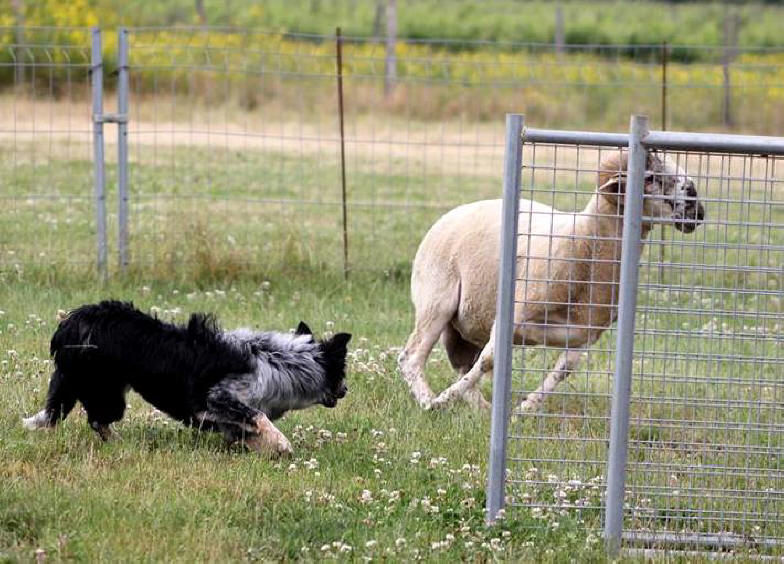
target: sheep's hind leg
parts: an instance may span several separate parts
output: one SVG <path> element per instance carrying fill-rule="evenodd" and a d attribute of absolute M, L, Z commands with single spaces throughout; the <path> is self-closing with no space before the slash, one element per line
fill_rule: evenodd
<path fill-rule="evenodd" d="M 447 406 L 459 397 L 464 397 L 469 390 L 473 389 L 478 393 L 475 387 L 485 373 L 489 372 L 493 369 L 494 347 L 494 331 L 493 329 L 490 339 L 481 352 L 477 360 L 469 371 L 432 401 L 430 405 L 430 409 L 439 409 Z"/>
<path fill-rule="evenodd" d="M 564 351 L 558 358 L 554 367 L 537 390 L 528 394 L 526 398 L 518 407 L 513 414 L 520 415 L 533 412 L 539 409 L 547 395 L 551 392 L 576 369 L 585 354 L 585 349 L 573 349 Z"/>
<path fill-rule="evenodd" d="M 451 318 L 452 312 L 446 312 L 425 316 L 424 321 L 418 318 L 414 332 L 410 336 L 405 347 L 398 357 L 398 365 L 402 376 L 408 385 L 412 394 L 421 407 L 427 409 L 435 396 L 424 377 L 424 365 L 436 342 Z"/>
<path fill-rule="evenodd" d="M 446 328 L 442 334 L 442 343 L 447 353 L 448 358 L 452 366 L 458 373 L 461 377 L 468 373 L 481 353 L 481 348 L 463 339 L 456 329 L 450 324 Z M 490 404 L 484 397 L 482 393 L 477 386 L 468 388 L 462 395 L 462 398 L 476 410 L 489 410 Z"/>

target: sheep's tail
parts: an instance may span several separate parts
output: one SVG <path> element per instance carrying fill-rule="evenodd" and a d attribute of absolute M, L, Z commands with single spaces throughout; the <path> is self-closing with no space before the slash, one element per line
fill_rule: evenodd
<path fill-rule="evenodd" d="M 22 422 L 25 428 L 33 430 L 38 429 L 52 427 L 56 425 L 58 421 L 65 418 L 73 408 L 77 399 L 76 391 L 73 386 L 73 382 L 62 372 L 56 368 L 50 380 L 45 408 L 29 418 L 23 418 Z"/>

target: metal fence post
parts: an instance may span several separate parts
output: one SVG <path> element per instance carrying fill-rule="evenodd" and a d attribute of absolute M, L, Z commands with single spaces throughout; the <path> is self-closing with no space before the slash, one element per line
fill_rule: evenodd
<path fill-rule="evenodd" d="M 108 278 L 107 265 L 106 203 L 105 198 L 105 170 L 103 124 L 103 72 L 101 46 L 101 29 L 96 27 L 91 29 L 91 79 L 93 110 L 92 114 L 93 128 L 94 156 L 94 197 L 96 209 L 97 247 L 97 271 L 104 281 Z"/>
<path fill-rule="evenodd" d="M 341 175 L 341 191 L 343 239 L 343 261 L 344 279 L 348 279 L 348 242 L 347 219 L 346 186 L 345 143 L 344 118 L 343 81 L 342 48 L 342 40 L 341 27 L 336 27 L 336 58 L 337 84 L 339 119 L 340 139 Z"/>
<path fill-rule="evenodd" d="M 120 271 L 124 273 L 127 269 L 128 263 L 128 147 L 128 127 L 127 123 L 129 92 L 128 45 L 128 30 L 124 27 L 118 29 L 118 95 L 117 102 L 118 122 L 118 247 Z"/>
<path fill-rule="evenodd" d="M 486 520 L 490 525 L 504 506 L 506 459 L 506 442 L 512 358 L 512 345 L 514 318 L 514 292 L 516 271 L 518 212 L 522 161 L 522 135 L 524 116 L 516 114 L 507 114 L 503 190 L 503 210 L 501 232 L 501 249 L 495 329 L 495 337 L 492 412 L 490 440 L 490 455 L 488 473 L 487 509 Z"/>
<path fill-rule="evenodd" d="M 606 548 L 610 558 L 616 558 L 620 552 L 623 523 L 624 500 L 628 441 L 629 413 L 633 351 L 639 263 L 642 244 L 641 239 L 643 187 L 646 164 L 646 151 L 641 141 L 648 132 L 648 121 L 646 116 L 632 116 L 631 120 L 623 224 L 619 306 L 616 339 L 616 362 L 612 397 L 610 441 L 609 449 L 605 525 Z"/>

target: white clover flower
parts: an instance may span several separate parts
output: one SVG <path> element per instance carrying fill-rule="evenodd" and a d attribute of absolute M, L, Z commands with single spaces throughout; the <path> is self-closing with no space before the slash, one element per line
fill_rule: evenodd
<path fill-rule="evenodd" d="M 309 459 L 311 460 L 303 461 L 303 465 L 306 469 L 311 470 L 315 470 L 319 465 L 317 459 L 313 458 Z"/>
<path fill-rule="evenodd" d="M 370 540 L 365 543 L 365 547 L 369 549 L 370 549 L 376 546 L 379 543 L 375 540 Z"/>
<path fill-rule="evenodd" d="M 373 501 L 372 491 L 365 489 L 361 492 L 360 501 L 363 503 L 369 503 Z"/>
<path fill-rule="evenodd" d="M 395 543 L 396 547 L 400 548 L 405 546 L 407 543 L 406 539 L 401 537 L 401 538 L 396 539 Z"/>

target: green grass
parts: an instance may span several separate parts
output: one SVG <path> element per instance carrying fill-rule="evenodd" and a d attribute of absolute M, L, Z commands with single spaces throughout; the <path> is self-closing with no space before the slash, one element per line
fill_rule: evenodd
<path fill-rule="evenodd" d="M 420 411 L 395 371 L 395 358 L 413 323 L 407 283 L 411 258 L 424 231 L 447 207 L 498 193 L 495 169 L 450 167 L 463 153 L 448 153 L 442 162 L 408 154 L 381 159 L 359 151 L 349 159 L 350 278 L 343 281 L 337 162 L 329 148 L 312 151 L 190 145 L 132 144 L 131 270 L 122 278 L 112 261 L 111 281 L 103 286 L 92 272 L 95 251 L 90 166 L 80 145 L 64 156 L 51 148 L 19 142 L 0 151 L 5 208 L 0 217 L 0 494 L 0 559 L 28 561 L 39 547 L 55 560 L 314 560 L 329 554 L 346 558 L 457 560 L 601 560 L 601 485 L 604 478 L 614 335 L 608 331 L 592 350 L 587 363 L 548 400 L 542 413 L 511 424 L 509 500 L 515 504 L 503 522 L 489 529 L 482 525 L 489 419 L 460 404 L 439 414 Z M 629 527 L 782 537 L 781 523 L 756 521 L 779 511 L 780 472 L 782 391 L 778 383 L 782 280 L 775 269 L 782 262 L 784 207 L 771 182 L 701 182 L 711 222 L 689 237 L 667 230 L 665 259 L 672 264 L 660 282 L 656 266 L 643 266 L 641 282 L 664 285 L 641 293 L 639 320 L 649 333 L 638 338 L 630 453 Z M 279 425 L 295 445 L 295 459 L 275 462 L 224 445 L 218 436 L 199 435 L 165 419 L 134 395 L 117 443 L 101 444 L 77 411 L 54 432 L 25 433 L 18 419 L 42 406 L 50 368 L 47 350 L 57 311 L 107 297 L 128 299 L 181 321 L 192 310 L 216 311 L 225 327 L 292 328 L 302 318 L 319 333 L 331 328 L 352 333 L 347 397 L 335 410 L 317 409 L 288 415 Z M 539 148 L 538 164 L 557 157 L 556 191 L 551 171 L 534 172 L 535 198 L 567 210 L 583 206 L 595 174 L 568 172 L 575 155 Z M 519 394 L 536 387 L 557 353 L 533 348 L 515 354 L 514 390 Z M 721 523 L 689 519 L 691 509 L 750 512 L 752 520 Z M 454 376 L 439 348 L 426 367 L 434 388 L 441 390 Z M 110 234 L 116 230 L 114 190 L 110 190 Z M 752 230 L 733 223 L 766 221 L 770 226 Z M 658 246 L 649 246 L 643 261 L 658 259 Z M 757 176 L 759 161 L 742 164 Z M 744 244 L 769 245 L 767 252 Z M 108 167 L 109 187 L 116 171 Z"/>
<path fill-rule="evenodd" d="M 483 526 L 484 480 L 488 418 L 459 408 L 443 413 L 424 413 L 415 406 L 394 370 L 395 347 L 403 342 L 410 322 L 404 282 L 348 282 L 329 277 L 273 280 L 268 288 L 247 281 L 203 291 L 197 285 L 137 282 L 104 286 L 73 281 L 59 286 L 6 283 L 0 291 L 3 313 L 0 319 L 0 383 L 0 449 L 4 463 L 0 471 L 0 547 L 5 558 L 27 560 L 38 547 L 54 558 L 85 560 L 217 560 L 318 558 L 324 544 L 341 543 L 352 546 L 351 557 L 406 559 L 418 554 L 429 559 L 535 557 L 547 548 L 584 550 L 584 535 L 535 535 L 537 523 L 522 513 L 488 530 Z M 283 461 L 267 461 L 252 453 L 224 447 L 218 437 L 201 435 L 158 416 L 138 397 L 132 394 L 128 415 L 117 427 L 121 440 L 102 445 L 77 410 L 55 431 L 30 434 L 21 428 L 18 417 L 41 407 L 48 379 L 47 340 L 54 327 L 56 310 L 108 296 L 134 300 L 139 307 L 182 311 L 203 310 L 218 311 L 225 326 L 292 327 L 302 316 L 320 333 L 329 323 L 354 334 L 348 381 L 350 393 L 335 410 L 317 409 L 288 415 L 279 426 L 294 442 L 295 458 Z M 445 385 L 448 372 L 442 354 L 431 365 L 438 385 Z M 456 539 L 434 550 L 431 543 L 444 541 L 450 534 Z M 563 526 L 571 531 L 575 520 L 565 517 Z M 366 489 L 373 500 L 361 498 Z"/>
<path fill-rule="evenodd" d="M 27 25 L 55 25 L 150 26 L 203 25 L 248 27 L 285 32 L 333 34 L 336 26 L 341 26 L 345 35 L 373 37 L 377 2 L 373 0 L 268 0 L 262 5 L 212 0 L 204 0 L 206 22 L 200 22 L 192 1 L 180 0 L 158 3 L 147 0 L 131 0 L 119 6 L 109 0 L 101 0 L 84 5 L 81 10 L 73 10 L 52 0 L 38 0 L 25 2 Z M 773 3 L 744 2 L 728 10 L 727 6 L 713 2 L 636 2 L 593 1 L 560 3 L 564 18 L 564 40 L 570 44 L 646 44 L 667 41 L 678 44 L 721 45 L 723 37 L 723 23 L 726 12 L 737 13 L 740 19 L 739 43 L 744 46 L 762 46 L 783 45 L 777 23 L 782 18 L 782 7 Z M 399 0 L 398 5 L 398 36 L 416 39 L 442 39 L 548 43 L 554 41 L 556 3 L 541 1 L 495 0 L 478 4 L 469 0 L 452 0 L 447 4 L 438 0 Z M 6 25 L 13 25 L 12 11 L 9 6 Z M 686 58 L 694 55 L 685 50 L 675 55 Z M 631 48 L 626 54 L 635 55 Z"/>

